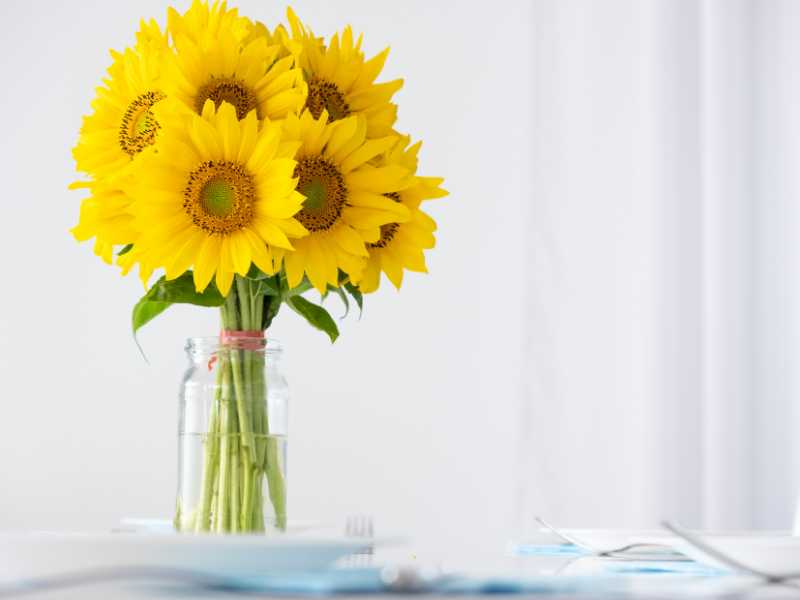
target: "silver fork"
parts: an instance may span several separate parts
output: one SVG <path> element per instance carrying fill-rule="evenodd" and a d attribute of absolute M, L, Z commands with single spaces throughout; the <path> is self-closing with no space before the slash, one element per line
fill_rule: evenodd
<path fill-rule="evenodd" d="M 611 548 L 598 548 L 572 535 L 560 530 L 543 519 L 537 516 L 535 520 L 546 529 L 564 541 L 584 550 L 593 556 L 603 558 L 611 558 L 619 560 L 629 560 L 687 561 L 686 557 L 676 553 L 671 547 L 665 544 L 645 543 L 630 543 Z M 644 552 L 647 548 L 670 551 L 662 553 Z"/>
<path fill-rule="evenodd" d="M 374 525 L 372 517 L 368 515 L 351 515 L 346 518 L 345 527 L 345 536 L 351 538 L 364 539 L 369 541 L 363 549 L 349 556 L 345 560 L 345 565 L 353 567 L 360 566 L 369 566 L 372 562 L 374 551 Z"/>
<path fill-rule="evenodd" d="M 686 529 L 670 521 L 663 521 L 662 526 L 669 531 L 709 557 L 739 572 L 751 575 L 773 584 L 782 584 L 791 582 L 800 578 L 800 572 L 774 573 L 769 573 L 745 564 L 719 550 Z"/>

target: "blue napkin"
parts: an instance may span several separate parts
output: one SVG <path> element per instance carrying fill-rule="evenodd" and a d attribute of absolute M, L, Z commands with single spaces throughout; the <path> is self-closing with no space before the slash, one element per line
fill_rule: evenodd
<path fill-rule="evenodd" d="M 423 591 L 430 593 L 456 595 L 522 594 L 549 595 L 569 595 L 584 592 L 610 591 L 618 590 L 625 579 L 618 575 L 656 576 L 663 574 L 680 574 L 700 576 L 719 576 L 725 572 L 691 561 L 617 561 L 610 560 L 602 562 L 603 573 L 578 575 L 507 577 L 483 577 L 451 576 L 442 579 Z M 227 591 L 269 595 L 319 596 L 345 594 L 374 594 L 388 591 L 381 577 L 382 567 L 362 567 L 358 568 L 333 568 L 319 571 L 275 573 L 255 577 L 223 579 L 211 585 L 201 585 L 199 589 L 207 591 Z M 549 556 L 569 558 L 591 557 L 591 553 L 571 544 L 554 544 L 550 545 L 519 545 L 511 547 L 511 553 L 516 556 Z"/>
<path fill-rule="evenodd" d="M 274 594 L 321 595 L 340 594 L 352 594 L 382 592 L 385 587 L 381 579 L 381 568 L 332 568 L 320 571 L 279 573 L 253 577 L 232 579 L 217 586 L 220 590 L 229 591 Z"/>
<path fill-rule="evenodd" d="M 373 594 L 388 591 L 381 579 L 381 567 L 364 568 L 344 568 L 319 571 L 279 574 L 237 579 L 214 587 L 218 590 L 261 594 L 294 595 Z M 569 594 L 585 591 L 597 591 L 604 582 L 611 583 L 614 579 L 595 576 L 556 576 L 527 577 L 519 579 L 502 577 L 476 578 L 453 576 L 444 578 L 422 591 L 429 593 L 460 595 L 491 594 Z"/>
<path fill-rule="evenodd" d="M 716 576 L 723 575 L 729 572 L 701 564 L 694 561 L 661 561 L 655 557 L 651 560 L 608 560 L 604 565 L 604 571 L 619 574 L 681 574 L 707 576 Z M 537 556 L 572 557 L 578 558 L 591 556 L 590 552 L 572 544 L 518 544 L 511 547 L 511 553 L 515 556 Z"/>
<path fill-rule="evenodd" d="M 703 576 L 719 576 L 729 574 L 731 571 L 726 571 L 709 566 L 693 561 L 623 561 L 619 562 L 609 562 L 605 570 L 609 572 L 621 574 L 649 574 L 653 575 L 664 574 L 681 574 Z"/>
<path fill-rule="evenodd" d="M 513 556 L 554 556 L 577 557 L 590 555 L 589 552 L 575 545 L 567 543 L 561 544 L 516 544 L 511 546 L 510 551 Z"/>

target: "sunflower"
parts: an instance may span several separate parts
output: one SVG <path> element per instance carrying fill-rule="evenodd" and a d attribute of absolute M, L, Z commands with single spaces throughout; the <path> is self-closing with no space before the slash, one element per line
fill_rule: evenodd
<path fill-rule="evenodd" d="M 423 200 L 446 196 L 449 193 L 440 187 L 443 182 L 442 178 L 414 176 L 414 181 L 412 185 L 400 191 L 385 193 L 385 196 L 406 207 L 411 217 L 406 222 L 392 222 L 381 226 L 379 239 L 367 245 L 369 256 L 361 277 L 357 282 L 359 289 L 365 293 L 375 292 L 379 287 L 381 271 L 385 273 L 398 290 L 402 283 L 404 269 L 417 272 L 427 272 L 423 250 L 434 248 L 435 243 L 434 232 L 437 228 L 434 220 L 419 208 Z M 421 141 L 409 147 L 410 138 L 403 135 L 377 164 L 399 164 L 416 174 Z"/>
<path fill-rule="evenodd" d="M 139 269 L 139 277 L 146 290 L 155 268 L 148 263 L 142 260 L 141 257 L 130 251 L 123 254 L 118 255 L 116 259 L 116 263 L 121 269 L 122 275 L 127 275 L 132 269 L 138 265 Z M 131 249 L 134 247 L 132 244 Z"/>
<path fill-rule="evenodd" d="M 290 55 L 298 57 L 302 51 L 302 44 L 292 39 L 286 29 L 282 24 L 278 24 L 272 32 L 263 22 L 255 21 L 248 35 L 244 41 L 245 45 L 252 40 L 260 37 L 264 39 L 269 46 L 279 46 L 278 58 L 283 58 Z"/>
<path fill-rule="evenodd" d="M 402 79 L 376 84 L 375 80 L 381 72 L 389 52 L 389 48 L 367 61 L 361 49 L 361 36 L 354 44 L 352 28 L 347 26 L 340 36 L 336 32 L 327 47 L 304 26 L 290 7 L 287 14 L 294 39 L 302 44 L 303 50 L 300 56 L 300 63 L 308 85 L 308 96 L 305 105 L 317 119 L 325 109 L 332 121 L 354 115 L 363 115 L 367 122 L 367 134 L 369 138 L 385 136 L 392 133 L 397 114 L 397 106 L 391 102 L 392 97 L 403 85 Z"/>
<path fill-rule="evenodd" d="M 169 110 L 169 100 L 156 114 L 165 123 L 158 153 L 150 153 L 138 163 L 132 178 L 132 194 L 137 200 L 132 207 L 137 231 L 141 232 L 131 251 L 122 258 L 125 268 L 138 261 L 150 268 L 164 268 L 167 279 L 173 279 L 192 268 L 196 291 L 203 291 L 214 276 L 221 294 L 227 295 L 235 273 L 245 276 L 253 264 L 267 274 L 274 273 L 272 253 L 275 248 L 293 249 L 289 239 L 306 235 L 306 230 L 293 216 L 302 206 L 303 198 L 295 189 L 296 181 L 293 177 L 297 162 L 293 159 L 299 143 L 285 141 L 280 123 L 264 122 L 261 127 L 253 110 L 241 122 L 233 105 L 224 102 L 219 109 L 208 99 L 200 116 L 187 111 Z"/>
<path fill-rule="evenodd" d="M 365 243 L 379 241 L 381 225 L 392 222 L 402 222 L 408 219 L 408 208 L 381 194 L 401 191 L 413 182 L 408 169 L 395 164 L 377 167 L 368 163 L 387 151 L 396 141 L 395 135 L 367 141 L 367 125 L 364 116 L 353 116 L 329 124 L 326 110 L 318 119 L 305 110 L 301 116 L 291 115 L 284 121 L 284 129 L 290 139 L 300 139 L 301 146 L 296 156 L 297 162 L 294 174 L 298 181 L 297 189 L 305 198 L 301 209 L 295 217 L 311 234 L 294 242 L 295 251 L 276 250 L 276 266 L 283 262 L 289 286 L 293 288 L 300 284 L 305 274 L 316 289 L 323 293 L 329 285 L 335 288 L 339 283 L 338 274 L 340 270 L 355 278 L 359 276 L 368 255 Z"/>
<path fill-rule="evenodd" d="M 142 23 L 142 28 L 137 35 L 137 46 L 120 53 L 112 50 L 113 63 L 108 70 L 108 77 L 103 79 L 103 85 L 97 88 L 97 94 L 92 103 L 93 113 L 84 118 L 77 146 L 72 151 L 79 170 L 95 178 L 114 177 L 122 173 L 143 150 L 154 144 L 158 136 L 159 126 L 152 113 L 153 106 L 165 97 L 160 85 L 160 63 L 166 47 L 165 39 L 155 23 Z"/>
<path fill-rule="evenodd" d="M 209 98 L 218 108 L 223 101 L 233 105 L 240 121 L 253 109 L 259 119 L 282 119 L 290 112 L 299 110 L 305 102 L 306 88 L 301 71 L 295 67 L 295 57 L 282 52 L 283 47 L 264 35 L 251 34 L 252 26 L 244 39 L 236 21 L 228 22 L 224 19 L 184 19 L 171 31 L 175 48 L 165 69 L 164 87 L 166 94 L 179 100 L 186 106 L 199 114 Z"/>
<path fill-rule="evenodd" d="M 215 1 L 210 6 L 208 0 L 193 0 L 191 7 L 183 15 L 175 9 L 169 6 L 167 17 L 167 28 L 174 40 L 178 37 L 183 36 L 188 37 L 197 43 L 205 43 L 212 42 L 223 31 L 233 33 L 237 39 L 242 40 L 251 34 L 253 25 L 247 17 L 239 16 L 238 9 L 228 9 L 225 1 Z"/>
<path fill-rule="evenodd" d="M 166 30 L 162 31 L 155 19 L 150 19 L 148 22 L 141 18 L 139 30 L 136 34 L 137 44 L 138 49 L 146 47 L 157 52 L 166 52 L 169 46 L 168 39 L 168 35 Z"/>
<path fill-rule="evenodd" d="M 132 242 L 136 237 L 136 231 L 133 225 L 133 216 L 130 211 L 132 200 L 125 192 L 104 182 L 91 181 L 93 182 L 76 182 L 71 185 L 69 189 L 88 189 L 91 195 L 81 202 L 79 222 L 71 231 L 74 237 L 81 242 L 95 238 L 94 252 L 108 264 L 112 264 L 114 245 L 124 246 Z"/>

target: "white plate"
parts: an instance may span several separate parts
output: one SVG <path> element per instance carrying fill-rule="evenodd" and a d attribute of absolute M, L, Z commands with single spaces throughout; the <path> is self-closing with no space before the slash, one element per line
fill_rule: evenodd
<path fill-rule="evenodd" d="M 149 518 L 135 517 L 123 517 L 120 521 L 119 526 L 113 529 L 113 533 L 141 533 L 164 534 L 175 534 L 175 529 L 172 519 Z M 308 520 L 297 520 L 289 519 L 287 525 L 286 533 L 291 534 L 311 534 L 318 533 L 325 529 L 319 522 Z"/>
<path fill-rule="evenodd" d="M 705 543 L 747 566 L 773 574 L 777 574 L 800 571 L 800 537 L 794 537 L 788 533 L 781 535 L 759 532 L 752 532 L 747 534 L 731 535 L 700 535 Z M 721 563 L 685 542 L 676 538 L 672 545 L 679 551 L 700 563 L 726 570 L 732 570 L 726 565 Z"/>
<path fill-rule="evenodd" d="M 93 534 L 69 533 L 0 533 L 0 581 L 56 574 L 87 568 L 108 567 L 165 567 L 197 570 L 221 576 L 250 576 L 277 571 L 315 570 L 327 567 L 337 559 L 363 549 L 367 544 L 376 545 L 381 540 L 361 540 L 339 537 L 314 539 L 289 535 L 270 537 L 255 535 L 250 536 L 178 535 L 140 533 L 134 534 L 115 533 Z"/>

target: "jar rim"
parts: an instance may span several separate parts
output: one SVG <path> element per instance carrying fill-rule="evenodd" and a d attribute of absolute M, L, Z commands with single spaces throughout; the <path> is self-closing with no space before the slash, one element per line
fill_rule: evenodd
<path fill-rule="evenodd" d="M 278 355 L 282 353 L 283 348 L 280 342 L 273 338 L 263 338 L 244 336 L 238 337 L 229 335 L 227 339 L 233 339 L 235 344 L 235 340 L 241 340 L 244 349 L 266 353 L 272 355 Z M 211 353 L 215 352 L 221 348 L 230 347 L 230 344 L 223 344 L 218 336 L 198 336 L 187 338 L 185 348 L 188 352 Z M 255 348 L 252 344 L 256 344 Z"/>

